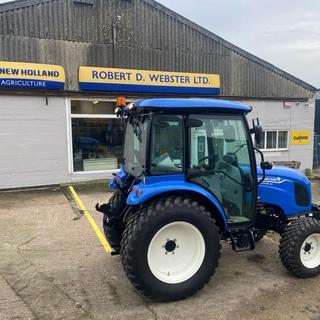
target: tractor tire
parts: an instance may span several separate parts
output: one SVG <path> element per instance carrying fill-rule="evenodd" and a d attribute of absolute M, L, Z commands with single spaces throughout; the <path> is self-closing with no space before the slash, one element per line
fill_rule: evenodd
<path fill-rule="evenodd" d="M 255 230 L 254 235 L 255 242 L 258 242 L 266 235 L 267 231 L 265 230 L 258 230 L 260 231 L 256 231 Z"/>
<path fill-rule="evenodd" d="M 106 216 L 104 216 L 103 221 L 103 227 L 105 236 L 107 240 L 111 247 L 117 251 L 119 251 L 120 247 L 121 239 L 122 238 L 123 226 L 119 225 L 117 225 L 109 226 L 107 223 Z M 118 189 L 112 196 L 109 200 L 107 204 L 109 208 L 110 214 L 110 216 L 119 216 L 120 214 L 124 209 L 126 205 L 126 195 L 120 191 Z"/>
<path fill-rule="evenodd" d="M 219 231 L 213 219 L 203 206 L 191 199 L 180 197 L 162 198 L 156 202 L 137 211 L 127 223 L 121 243 L 121 254 L 123 266 L 128 278 L 136 289 L 145 296 L 158 301 L 173 301 L 185 298 L 192 295 L 206 284 L 214 273 L 219 261 L 221 247 L 220 242 Z"/>
<path fill-rule="evenodd" d="M 282 263 L 291 273 L 300 278 L 304 278 L 316 276 L 320 273 L 320 223 L 318 220 L 311 218 L 301 218 L 294 221 L 288 225 L 282 234 L 281 237 L 279 249 L 280 258 Z"/>

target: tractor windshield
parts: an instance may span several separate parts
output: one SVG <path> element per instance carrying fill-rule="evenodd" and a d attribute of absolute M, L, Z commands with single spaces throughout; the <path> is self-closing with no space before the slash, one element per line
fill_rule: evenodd
<path fill-rule="evenodd" d="M 145 117 L 143 122 L 141 118 L 135 118 L 128 120 L 126 129 L 124 149 L 124 164 L 126 172 L 131 175 L 137 177 L 144 175 L 146 147 L 147 131 L 149 122 L 149 118 Z"/>

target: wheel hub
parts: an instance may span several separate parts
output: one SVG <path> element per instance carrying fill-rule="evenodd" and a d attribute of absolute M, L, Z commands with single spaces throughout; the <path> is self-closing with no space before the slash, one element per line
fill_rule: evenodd
<path fill-rule="evenodd" d="M 312 246 L 312 242 L 308 243 L 306 243 L 304 249 L 306 254 L 307 253 L 312 253 L 310 251 L 314 249 Z"/>
<path fill-rule="evenodd" d="M 176 243 L 176 239 L 172 240 L 167 239 L 167 241 L 165 245 L 164 246 L 167 254 L 167 252 L 173 252 L 174 252 L 174 251 L 177 247 Z"/>

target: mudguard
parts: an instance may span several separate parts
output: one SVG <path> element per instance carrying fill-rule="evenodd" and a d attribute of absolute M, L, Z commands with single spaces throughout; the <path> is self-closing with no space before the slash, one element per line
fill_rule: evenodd
<path fill-rule="evenodd" d="M 270 170 L 266 170 L 266 178 L 259 186 L 258 191 L 259 197 L 262 202 L 275 205 L 281 208 L 284 214 L 288 217 L 301 214 L 310 213 L 312 203 L 311 194 L 311 184 L 307 177 L 295 170 L 288 168 L 279 166 Z M 295 192 L 295 183 L 303 186 L 308 195 L 308 206 L 301 206 L 297 204 Z M 258 178 L 262 178 L 262 171 L 258 166 Z"/>
<path fill-rule="evenodd" d="M 146 177 L 144 182 L 140 182 L 139 184 L 135 185 L 133 190 L 129 194 L 127 200 L 127 205 L 138 205 L 143 203 L 150 198 L 165 192 L 176 191 L 180 190 L 185 191 L 190 191 L 198 193 L 205 197 L 216 207 L 224 222 L 226 230 L 228 226 L 226 216 L 223 208 L 218 200 L 209 192 L 200 186 L 196 184 L 185 181 L 185 176 L 182 174 L 178 174 L 176 175 L 172 175 L 152 176 Z"/>

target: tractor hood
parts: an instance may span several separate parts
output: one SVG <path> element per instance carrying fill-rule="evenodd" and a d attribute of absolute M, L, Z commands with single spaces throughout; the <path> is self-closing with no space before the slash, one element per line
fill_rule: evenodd
<path fill-rule="evenodd" d="M 268 170 L 266 170 L 266 177 L 265 182 L 278 181 L 285 179 L 288 179 L 292 181 L 299 182 L 305 184 L 310 184 L 310 182 L 306 176 L 300 172 L 297 171 L 293 169 L 282 166 L 276 166 L 272 169 Z M 258 177 L 261 178 L 262 176 L 262 171 L 259 165 L 257 168 Z"/>
<path fill-rule="evenodd" d="M 286 216 L 291 216 L 299 214 L 309 213 L 311 209 L 311 186 L 310 182 L 306 176 L 296 170 L 279 166 L 277 166 L 270 170 L 266 170 L 266 179 L 259 185 L 258 192 L 260 201 L 280 207 Z M 258 178 L 262 178 L 262 171 L 260 167 L 258 167 Z"/>

